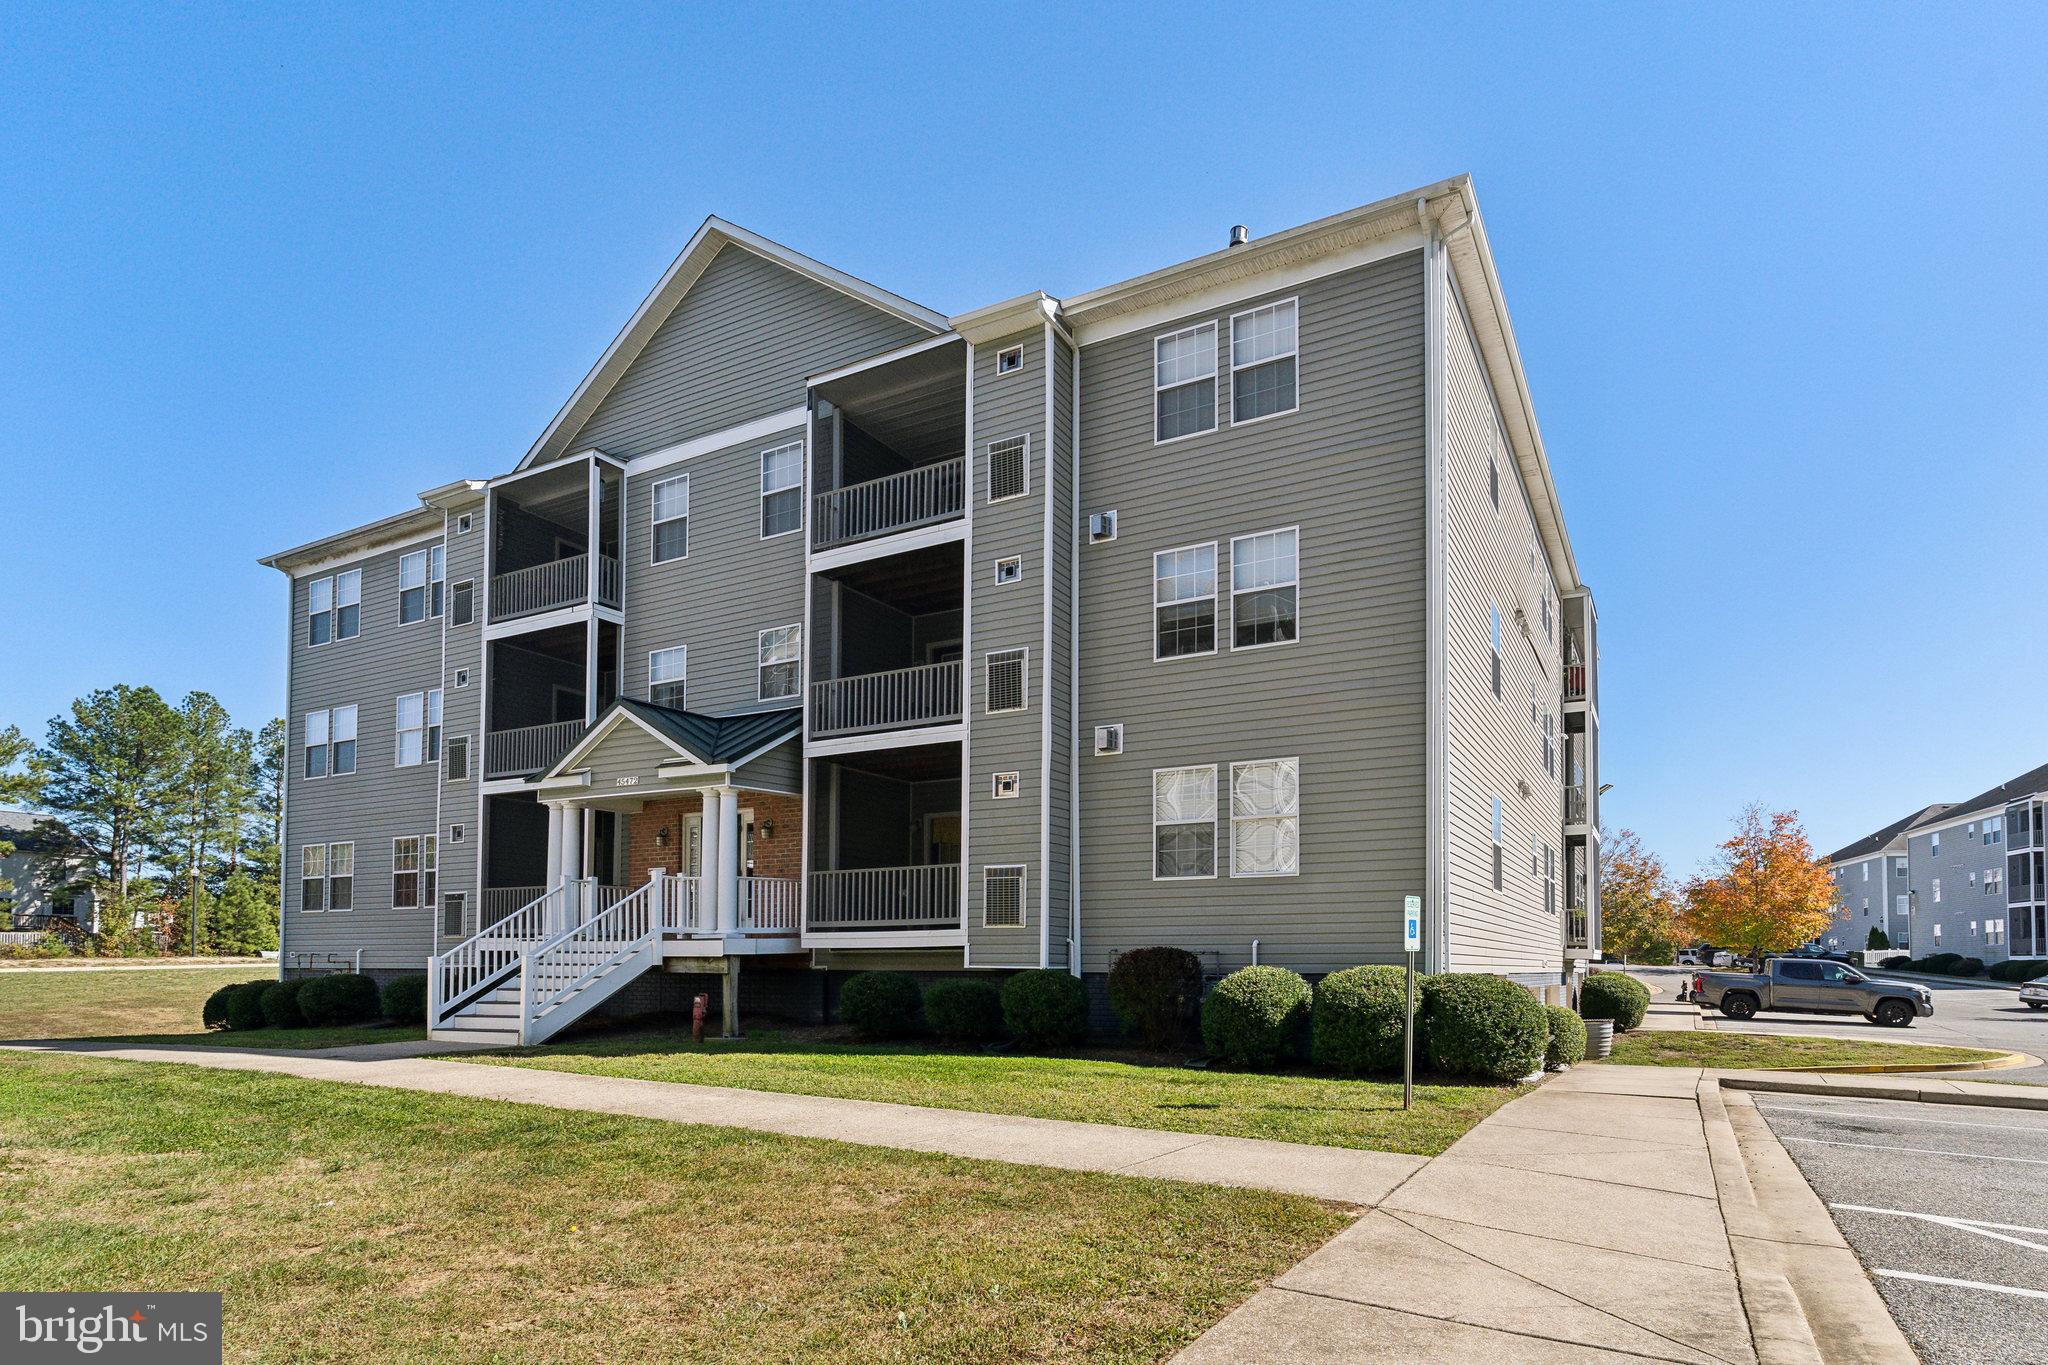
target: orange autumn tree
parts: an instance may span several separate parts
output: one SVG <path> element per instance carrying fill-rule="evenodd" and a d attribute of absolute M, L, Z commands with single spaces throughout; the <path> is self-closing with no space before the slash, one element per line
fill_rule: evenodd
<path fill-rule="evenodd" d="M 1835 892 L 1827 860 L 1815 856 L 1795 811 L 1764 812 L 1760 806 L 1750 806 L 1739 818 L 1735 835 L 1721 844 L 1714 863 L 1684 887 L 1684 927 L 1693 939 L 1742 950 L 1753 958 L 1795 949 L 1821 935 L 1832 921 Z"/>
<path fill-rule="evenodd" d="M 1603 843 L 1600 856 L 1600 916 L 1602 943 L 1607 953 L 1629 963 L 1668 964 L 1673 961 L 1680 936 L 1680 908 L 1661 859 L 1645 847 L 1635 831 L 1624 829 Z"/>

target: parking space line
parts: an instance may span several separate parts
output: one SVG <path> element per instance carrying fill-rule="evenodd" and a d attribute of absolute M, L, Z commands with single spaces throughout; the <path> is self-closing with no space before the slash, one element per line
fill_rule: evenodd
<path fill-rule="evenodd" d="M 1829 1208 L 1919 1220 L 2048 1253 L 2048 1245 L 2008 1234 L 2021 1232 L 2048 1237 L 2048 1229 L 1992 1223 L 1941 1215 L 1844 1203 L 1830 1203 Z"/>
<path fill-rule="evenodd" d="M 1889 1269 L 1877 1268 L 1872 1273 L 1879 1276 L 1912 1281 L 2043 1300 L 2048 1300 L 2048 1291 L 2001 1285 L 1984 1282 L 1950 1278 Z"/>
<path fill-rule="evenodd" d="M 1766 1113 L 1792 1113 L 1914 1123 L 1926 1125 L 1955 1126 L 2035 1133 L 2048 1138 L 2048 1121 L 2037 1125 L 2014 1124 L 1923 1118 L 1905 1115 L 1875 1114 L 1864 1111 L 1825 1109 L 1780 1105 L 1772 1106 L 1756 1105 Z"/>
<path fill-rule="evenodd" d="M 2048 1166 L 2048 1159 L 1988 1155 L 1937 1149 L 1926 1149 L 1885 1144 L 1863 1143 L 1779 1135 L 1781 1141 L 1898 1152 L 1911 1154 L 1934 1155 L 1968 1159 Z"/>

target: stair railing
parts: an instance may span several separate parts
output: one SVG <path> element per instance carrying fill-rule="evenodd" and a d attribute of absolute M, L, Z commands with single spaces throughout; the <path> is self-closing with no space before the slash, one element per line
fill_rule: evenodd
<path fill-rule="evenodd" d="M 526 947 L 521 956 L 521 1042 L 532 1041 L 536 1026 L 577 992 L 588 987 L 610 971 L 648 951 L 660 927 L 659 882 L 654 880 L 540 943 Z M 597 904 L 597 881 L 593 878 L 567 884 L 586 908 Z"/>

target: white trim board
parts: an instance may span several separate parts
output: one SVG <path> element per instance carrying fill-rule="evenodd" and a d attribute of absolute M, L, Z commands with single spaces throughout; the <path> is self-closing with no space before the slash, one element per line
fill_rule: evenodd
<path fill-rule="evenodd" d="M 806 407 L 798 406 L 640 455 L 626 462 L 623 467 L 629 478 L 678 463 L 800 430 L 807 424 L 808 416 Z"/>

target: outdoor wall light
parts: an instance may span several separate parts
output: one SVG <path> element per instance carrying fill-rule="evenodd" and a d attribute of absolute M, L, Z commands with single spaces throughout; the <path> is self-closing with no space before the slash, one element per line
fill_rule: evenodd
<path fill-rule="evenodd" d="M 665 824 L 658 831 L 656 837 L 657 846 L 665 849 L 669 845 L 671 837 L 670 828 Z"/>
<path fill-rule="evenodd" d="M 757 834 L 759 838 L 764 839 L 772 838 L 774 831 L 774 824 L 772 819 L 761 822 L 757 827 Z"/>

